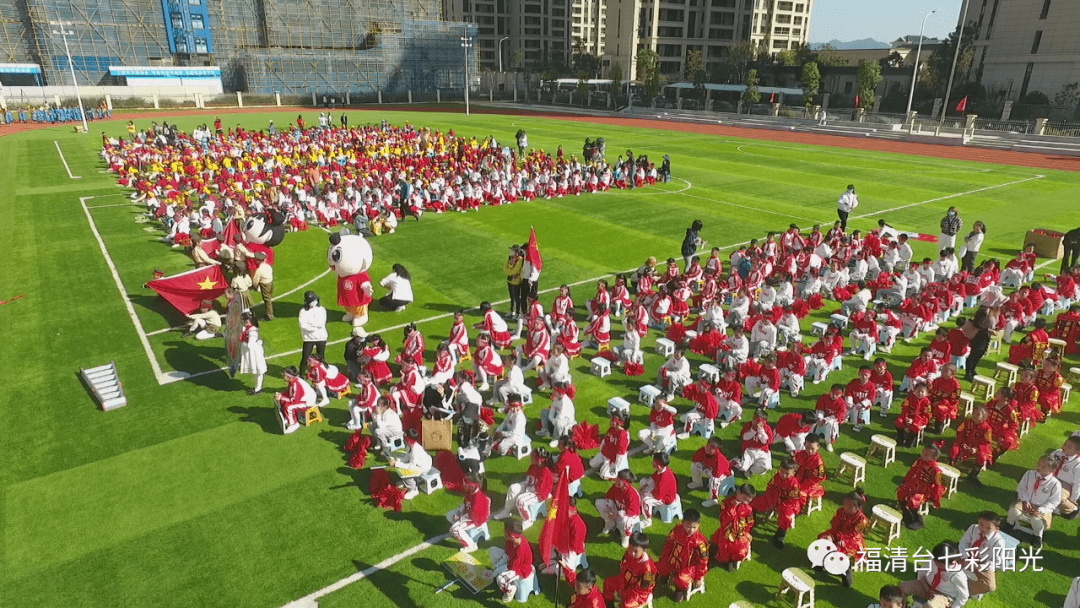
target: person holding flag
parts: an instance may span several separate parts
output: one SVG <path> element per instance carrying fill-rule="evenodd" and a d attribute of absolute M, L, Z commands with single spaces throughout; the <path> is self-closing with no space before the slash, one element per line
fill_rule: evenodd
<path fill-rule="evenodd" d="M 585 541 L 587 530 L 585 523 L 577 512 L 575 498 L 569 495 L 569 470 L 565 470 L 566 474 L 560 475 L 547 512 L 538 541 L 538 549 L 544 564 L 544 572 L 548 574 L 559 574 L 555 567 L 561 567 L 563 575 L 573 584 L 573 574 L 580 565 L 585 554 Z"/>
<path fill-rule="evenodd" d="M 538 280 L 540 276 L 543 264 L 541 256 L 539 252 L 538 247 L 535 229 L 531 227 L 530 232 L 529 240 L 524 249 L 524 260 L 521 273 L 522 274 L 523 286 L 521 293 L 522 301 L 520 309 L 523 311 L 527 309 L 527 298 L 531 296 L 536 299 L 538 292 Z"/>

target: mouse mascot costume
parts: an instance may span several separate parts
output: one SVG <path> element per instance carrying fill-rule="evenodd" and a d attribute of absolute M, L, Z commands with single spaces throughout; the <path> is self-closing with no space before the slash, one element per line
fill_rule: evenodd
<path fill-rule="evenodd" d="M 243 221 L 242 228 L 245 248 L 253 254 L 247 261 L 249 273 L 253 274 L 258 266 L 258 261 L 254 259 L 254 254 L 261 252 L 265 254 L 267 263 L 272 266 L 274 265 L 274 255 L 271 248 L 281 244 L 285 234 L 283 222 L 284 218 L 278 210 L 267 210 L 265 214 L 252 215 Z"/>
<path fill-rule="evenodd" d="M 372 300 L 373 289 L 367 271 L 370 267 L 373 255 L 370 246 L 362 236 L 352 235 L 331 234 L 329 238 L 330 243 L 327 254 L 328 266 L 337 274 L 337 285 L 338 303 L 346 311 L 342 321 L 351 322 L 358 335 L 366 335 L 362 328 L 368 319 L 368 306 Z"/>

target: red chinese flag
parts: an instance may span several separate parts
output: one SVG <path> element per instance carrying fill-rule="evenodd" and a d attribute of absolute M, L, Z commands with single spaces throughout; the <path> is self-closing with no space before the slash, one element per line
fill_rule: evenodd
<path fill-rule="evenodd" d="M 551 556 L 553 549 L 563 555 L 570 553 L 569 522 L 568 505 L 569 501 L 568 482 L 568 471 L 563 471 L 555 488 L 539 538 L 538 547 L 545 567 L 550 567 Z"/>
<path fill-rule="evenodd" d="M 215 238 L 213 239 L 203 239 L 200 244 L 200 248 L 209 256 L 213 259 L 218 259 L 218 254 L 220 250 L 221 242 Z"/>
<path fill-rule="evenodd" d="M 189 314 L 198 309 L 201 301 L 208 300 L 213 300 L 223 295 L 228 285 L 219 267 L 215 265 L 188 271 L 180 274 L 151 281 L 145 285 L 154 290 L 183 314 Z"/>
<path fill-rule="evenodd" d="M 957 112 L 963 112 L 966 110 L 966 106 L 968 97 L 966 96 L 957 104 L 956 109 Z"/>
<path fill-rule="evenodd" d="M 856 95 L 854 101 L 855 108 L 858 108 L 859 106 L 859 97 L 860 96 Z"/>
<path fill-rule="evenodd" d="M 539 272 L 542 268 L 542 259 L 539 252 L 536 238 L 535 229 L 531 227 L 528 245 L 528 249 L 526 253 L 526 260 L 530 262 L 534 268 Z"/>
<path fill-rule="evenodd" d="M 229 247 L 235 247 L 236 243 L 240 241 L 240 234 L 237 225 L 237 220 L 230 219 L 227 224 L 220 238 L 223 244 Z"/>
<path fill-rule="evenodd" d="M 775 92 L 774 92 L 770 94 L 770 103 L 774 103 L 775 101 Z"/>

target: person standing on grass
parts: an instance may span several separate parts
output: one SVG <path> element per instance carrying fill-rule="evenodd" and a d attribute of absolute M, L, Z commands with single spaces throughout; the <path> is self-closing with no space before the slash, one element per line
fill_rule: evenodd
<path fill-rule="evenodd" d="M 316 293 L 310 290 L 304 293 L 304 304 L 298 314 L 298 320 L 302 341 L 302 357 L 299 368 L 300 377 L 306 377 L 308 360 L 313 351 L 318 355 L 320 359 L 325 359 L 325 350 L 328 334 L 326 329 L 327 313 L 326 309 L 320 305 L 319 299 Z"/>
<path fill-rule="evenodd" d="M 950 247 L 955 247 L 955 241 L 956 237 L 963 225 L 962 219 L 960 217 L 956 207 L 950 207 L 947 211 L 946 215 L 940 220 L 940 234 L 938 240 L 938 249 L 939 253 Z"/>
<path fill-rule="evenodd" d="M 1071 268 L 1076 267 L 1080 260 L 1080 228 L 1076 228 L 1066 233 L 1062 240 L 1064 251 L 1061 267 L 1059 274 L 1066 275 Z"/>
<path fill-rule="evenodd" d="M 962 270 L 970 273 L 974 271 L 974 263 L 985 237 L 985 225 L 981 222 L 976 221 L 973 225 L 972 231 L 964 238 L 964 243 L 961 249 L 964 250 L 961 266 Z"/>
<path fill-rule="evenodd" d="M 524 255 L 519 245 L 513 244 L 509 251 L 509 256 L 504 265 L 504 272 L 506 276 L 509 299 L 510 311 L 509 318 L 514 318 L 525 313 L 524 300 L 522 296 L 523 282 L 522 272 L 524 261 Z"/>
<path fill-rule="evenodd" d="M 380 281 L 380 286 L 388 289 L 388 293 L 379 300 L 381 306 L 388 310 L 396 312 L 404 311 L 406 306 L 414 300 L 411 284 L 411 276 L 405 267 L 400 264 L 393 264 L 392 272 Z"/>
<path fill-rule="evenodd" d="M 977 366 L 985 354 L 989 345 L 991 332 L 997 328 L 1003 305 L 1006 299 L 1001 293 L 997 292 L 988 295 L 971 320 L 966 322 L 961 328 L 964 335 L 969 341 L 970 350 L 965 363 L 966 381 L 972 382 L 977 372 Z"/>
<path fill-rule="evenodd" d="M 681 246 L 681 252 L 684 262 L 684 271 L 689 269 L 692 258 L 694 258 L 699 247 L 703 246 L 704 242 L 698 235 L 703 227 L 701 220 L 694 220 L 691 226 L 686 230 L 686 234 Z"/>
<path fill-rule="evenodd" d="M 841 231 L 846 232 L 847 223 L 849 215 L 859 204 L 855 191 L 855 185 L 848 185 L 846 190 L 837 200 L 838 209 L 837 213 L 840 221 L 840 227 Z"/>
<path fill-rule="evenodd" d="M 273 291 L 274 285 L 273 268 L 267 261 L 267 257 L 265 253 L 261 252 L 255 252 L 254 257 L 258 265 L 252 277 L 253 288 L 258 288 L 262 296 L 265 310 L 264 321 L 271 321 L 274 319 L 273 308 Z"/>
<path fill-rule="evenodd" d="M 537 299 L 538 289 L 538 280 L 542 271 L 529 261 L 528 250 L 529 245 L 526 242 L 521 248 L 523 257 L 522 274 L 523 280 L 521 294 L 521 300 L 519 304 L 519 309 L 523 314 L 527 309 L 527 300 L 529 296 Z"/>

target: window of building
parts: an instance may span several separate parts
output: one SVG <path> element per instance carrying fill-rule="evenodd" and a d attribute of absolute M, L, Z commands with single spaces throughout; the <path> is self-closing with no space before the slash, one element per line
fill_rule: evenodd
<path fill-rule="evenodd" d="M 736 0 L 711 0 L 711 6 L 717 8 L 736 8 Z"/>
<path fill-rule="evenodd" d="M 476 23 L 484 25 L 494 25 L 495 21 L 495 17 L 491 16 L 478 16 L 476 19 Z"/>
<path fill-rule="evenodd" d="M 795 11 L 798 12 L 804 12 L 804 5 L 802 4 L 797 4 L 795 8 Z"/>
<path fill-rule="evenodd" d="M 196 37 L 194 40 L 195 49 L 195 53 L 207 54 L 209 51 L 208 43 L 206 38 Z"/>
<path fill-rule="evenodd" d="M 495 34 L 494 28 L 488 27 L 482 27 L 478 29 L 478 35 L 494 36 Z"/>
<path fill-rule="evenodd" d="M 845 83 L 844 89 L 844 93 L 848 95 L 850 95 L 853 91 L 853 83 L 849 81 Z"/>
<path fill-rule="evenodd" d="M 663 26 L 658 28 L 658 37 L 665 37 L 682 38 L 684 35 L 684 28 L 680 27 Z"/>
<path fill-rule="evenodd" d="M 713 40 L 733 40 L 734 34 L 733 29 L 710 29 L 708 37 Z"/>
<path fill-rule="evenodd" d="M 777 2 L 776 9 L 780 11 L 793 11 L 793 2 L 787 1 L 781 1 Z"/>
<path fill-rule="evenodd" d="M 186 28 L 184 23 L 183 16 L 181 13 L 171 13 L 171 21 L 173 29 L 177 29 L 182 30 Z"/>
<path fill-rule="evenodd" d="M 469 0 L 462 0 L 462 11 L 466 13 L 470 11 L 470 4 Z"/>
<path fill-rule="evenodd" d="M 1021 99 L 1027 95 L 1030 82 L 1034 66 L 1034 63 L 1028 63 L 1027 65 L 1025 74 L 1019 96 Z"/>
<path fill-rule="evenodd" d="M 801 34 L 801 29 L 799 28 L 794 28 L 792 31 L 792 35 L 795 36 L 800 36 Z"/>
<path fill-rule="evenodd" d="M 203 15 L 194 13 L 191 16 L 191 25 L 192 29 L 200 30 L 205 28 L 205 24 Z"/>
<path fill-rule="evenodd" d="M 791 15 L 781 14 L 776 16 L 776 20 L 775 18 L 776 23 L 783 24 L 790 24 L 792 20 Z"/>
<path fill-rule="evenodd" d="M 487 13 L 489 14 L 494 13 L 494 6 L 489 4 L 474 4 L 475 12 L 480 13 Z"/>
<path fill-rule="evenodd" d="M 524 24 L 528 26 L 540 26 L 540 17 L 524 17 Z"/>
<path fill-rule="evenodd" d="M 794 19 L 794 24 L 797 25 L 801 25 L 803 22 L 803 17 L 799 16 L 795 16 Z"/>
<path fill-rule="evenodd" d="M 551 16 L 554 17 L 564 17 L 565 15 L 565 9 L 557 8 L 553 8 L 551 11 Z"/>
<path fill-rule="evenodd" d="M 684 10 L 666 9 L 661 9 L 659 12 L 659 21 L 679 22 L 681 23 L 684 19 Z"/>
<path fill-rule="evenodd" d="M 524 35 L 538 36 L 542 34 L 540 28 L 524 28 Z"/>
<path fill-rule="evenodd" d="M 663 74 L 679 74 L 682 70 L 682 65 L 680 61 L 662 61 L 658 63 L 659 67 L 659 72 Z"/>
<path fill-rule="evenodd" d="M 526 51 L 524 54 L 524 59 L 527 61 L 540 61 L 542 57 L 541 52 L 537 50 L 538 51 Z"/>
<path fill-rule="evenodd" d="M 707 57 L 712 58 L 721 58 L 727 56 L 728 52 L 728 48 L 725 46 L 708 46 Z"/>
<path fill-rule="evenodd" d="M 710 16 L 710 25 L 727 26 L 733 26 L 735 21 L 735 14 L 730 12 L 713 12 Z"/>
<path fill-rule="evenodd" d="M 563 50 L 564 43 L 561 41 L 553 41 L 551 44 L 551 49 L 554 50 L 559 50 L 559 51 Z"/>
<path fill-rule="evenodd" d="M 564 28 L 565 24 L 564 20 L 560 19 L 553 19 L 551 23 L 551 27 L 554 28 Z"/>
<path fill-rule="evenodd" d="M 528 14 L 541 14 L 541 5 L 528 5 L 528 4 L 524 6 L 524 12 Z"/>
<path fill-rule="evenodd" d="M 790 28 L 786 27 L 774 27 L 774 35 L 790 35 Z"/>
<path fill-rule="evenodd" d="M 675 44 L 658 44 L 657 51 L 660 57 L 682 57 L 682 46 Z"/>
<path fill-rule="evenodd" d="M 774 40 L 772 44 L 772 49 L 786 50 L 788 47 L 788 42 L 783 40 Z"/>
<path fill-rule="evenodd" d="M 1044 2 L 1040 16 L 1040 19 L 1046 19 L 1048 15 L 1051 3 L 1051 0 L 1044 0 Z"/>
<path fill-rule="evenodd" d="M 1042 30 L 1036 32 L 1033 43 L 1031 49 L 1031 54 L 1035 54 L 1038 52 L 1043 32 Z"/>
<path fill-rule="evenodd" d="M 531 49 L 540 48 L 540 40 L 524 40 L 524 47 L 527 49 Z"/>

